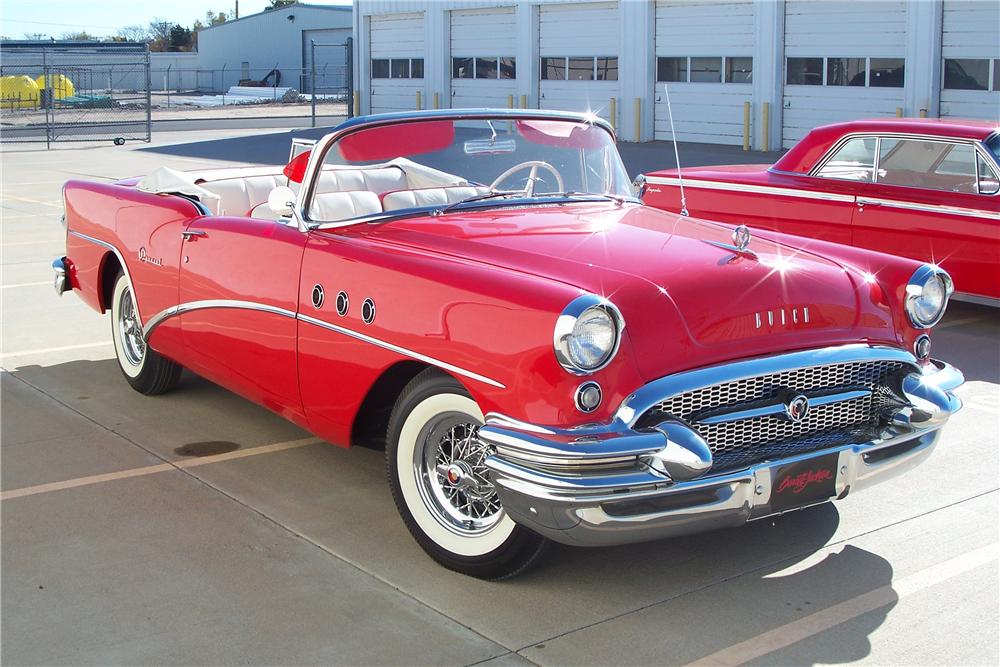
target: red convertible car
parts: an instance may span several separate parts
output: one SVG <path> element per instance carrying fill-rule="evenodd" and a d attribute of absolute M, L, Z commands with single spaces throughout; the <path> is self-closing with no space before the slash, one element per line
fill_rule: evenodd
<path fill-rule="evenodd" d="M 166 169 L 116 184 L 69 181 L 64 188 L 68 253 L 54 262 L 56 292 L 71 290 L 98 312 L 110 311 L 111 333 L 123 376 L 136 391 L 152 395 L 172 389 L 184 367 L 268 408 L 337 445 L 384 441 L 389 485 L 406 527 L 427 553 L 448 568 L 483 578 L 510 576 L 534 563 L 548 540 L 580 545 L 604 545 L 654 539 L 745 522 L 836 499 L 913 467 L 931 454 L 942 427 L 960 403 L 952 392 L 963 380 L 960 371 L 931 358 L 929 331 L 944 314 L 952 284 L 947 273 L 932 265 L 832 244 L 805 250 L 779 235 L 754 236 L 746 229 L 657 211 L 634 198 L 609 125 L 598 118 L 544 111 L 448 111 L 362 117 L 341 125 L 284 167 L 176 172 Z"/>
<path fill-rule="evenodd" d="M 739 165 L 681 169 L 686 192 L 686 208 L 691 215 L 866 248 L 936 264 L 947 270 L 954 280 L 958 298 L 1000 306 L 1000 130 L 995 122 L 955 120 L 884 119 L 841 123 L 815 129 L 773 165 Z M 645 175 L 645 204 L 673 212 L 682 211 L 678 171 L 666 170 Z"/>

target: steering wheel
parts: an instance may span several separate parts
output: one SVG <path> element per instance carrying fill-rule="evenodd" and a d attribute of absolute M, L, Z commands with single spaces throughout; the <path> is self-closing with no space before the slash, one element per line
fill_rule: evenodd
<path fill-rule="evenodd" d="M 530 160 L 518 164 L 506 170 L 493 181 L 490 186 L 490 190 L 496 190 L 501 183 L 515 173 L 523 169 L 530 168 L 530 172 L 527 181 L 526 185 L 523 191 L 529 197 L 534 196 L 535 185 L 537 178 L 538 169 L 541 168 L 551 173 L 555 178 L 559 193 L 565 191 L 564 183 L 560 173 L 554 166 L 544 161 Z"/>

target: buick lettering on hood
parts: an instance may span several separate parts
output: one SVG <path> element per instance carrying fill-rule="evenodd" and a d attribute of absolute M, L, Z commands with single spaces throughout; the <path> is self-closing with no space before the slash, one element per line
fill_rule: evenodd
<path fill-rule="evenodd" d="M 684 216 L 645 207 L 632 190 L 608 123 L 596 117 L 544 111 L 449 110 L 352 118 L 315 143 L 296 140 L 287 166 L 177 172 L 168 169 L 111 184 L 72 180 L 64 188 L 68 252 L 54 262 L 56 292 L 72 291 L 98 312 L 110 311 L 111 333 L 124 379 L 137 391 L 153 396 L 174 388 L 182 367 L 218 383 L 337 445 L 383 444 L 390 488 L 403 521 L 421 547 L 444 567 L 485 579 L 511 576 L 536 563 L 548 540 L 585 547 L 636 542 L 731 526 L 852 495 L 925 461 L 959 402 L 953 392 L 963 381 L 960 371 L 931 357 L 930 332 L 945 312 L 953 284 L 947 273 L 933 265 L 863 250 Z"/>

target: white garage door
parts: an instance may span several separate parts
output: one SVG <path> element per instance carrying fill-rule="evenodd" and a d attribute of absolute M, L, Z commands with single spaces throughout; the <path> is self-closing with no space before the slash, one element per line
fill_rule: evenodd
<path fill-rule="evenodd" d="M 617 3 L 593 3 L 586 4 L 544 5 L 539 8 L 539 52 L 541 58 L 539 92 L 540 108 L 579 111 L 590 111 L 610 120 L 610 99 L 620 97 L 618 81 L 618 45 L 619 23 Z"/>
<path fill-rule="evenodd" d="M 753 3 L 749 0 L 732 0 L 725 2 L 695 3 L 683 0 L 659 0 L 656 4 L 655 46 L 657 59 L 657 81 L 654 93 L 654 120 L 655 140 L 669 140 L 671 136 L 664 86 L 669 85 L 670 99 L 678 140 L 722 144 L 743 144 L 743 104 L 752 100 L 752 74 L 754 30 Z"/>
<path fill-rule="evenodd" d="M 943 7 L 943 36 L 942 53 L 944 61 L 940 113 L 942 117 L 946 116 L 1000 120 L 1000 3 L 962 0 L 945 0 Z"/>
<path fill-rule="evenodd" d="M 474 10 L 451 11 L 451 108 L 508 107 L 508 95 L 516 95 L 516 28 L 515 11 L 513 7 Z"/>
<path fill-rule="evenodd" d="M 316 69 L 316 88 L 322 93 L 327 91 L 332 92 L 347 88 L 347 64 L 346 44 L 351 35 L 351 29 L 345 29 L 330 29 L 306 30 L 302 32 L 303 72 L 301 90 L 305 92 L 312 92 L 312 56 L 315 51 Z"/>
<path fill-rule="evenodd" d="M 425 42 L 423 13 L 410 13 L 379 16 L 372 16 L 370 20 L 371 82 L 371 113 L 412 110 L 416 109 L 416 92 L 424 90 L 424 58 Z"/>
<path fill-rule="evenodd" d="M 906 39 L 906 3 L 901 1 L 871 0 L 844 2 L 837 0 L 787 0 L 785 6 L 785 78 L 782 140 L 785 147 L 791 146 L 813 128 L 826 123 L 882 116 L 894 116 L 903 103 L 904 62 Z"/>

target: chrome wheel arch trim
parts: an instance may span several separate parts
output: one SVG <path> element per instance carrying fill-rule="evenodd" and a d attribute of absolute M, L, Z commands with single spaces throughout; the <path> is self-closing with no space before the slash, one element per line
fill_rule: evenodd
<path fill-rule="evenodd" d="M 141 326 L 144 322 L 137 293 L 127 264 L 123 255 L 116 246 L 110 243 L 82 233 L 69 229 L 68 234 L 105 248 L 111 251 L 117 258 L 128 283 L 136 316 Z"/>
<path fill-rule="evenodd" d="M 172 306 L 154 315 L 143 328 L 144 339 L 148 342 L 150 336 L 159 325 L 170 318 L 183 313 L 197 310 L 226 308 L 259 311 L 293 319 L 326 329 L 431 365 L 461 376 L 481 382 L 500 389 L 506 389 L 506 385 L 498 381 L 449 363 L 368 335 L 303 314 L 286 309 L 250 301 L 230 300 L 201 300 Z"/>

